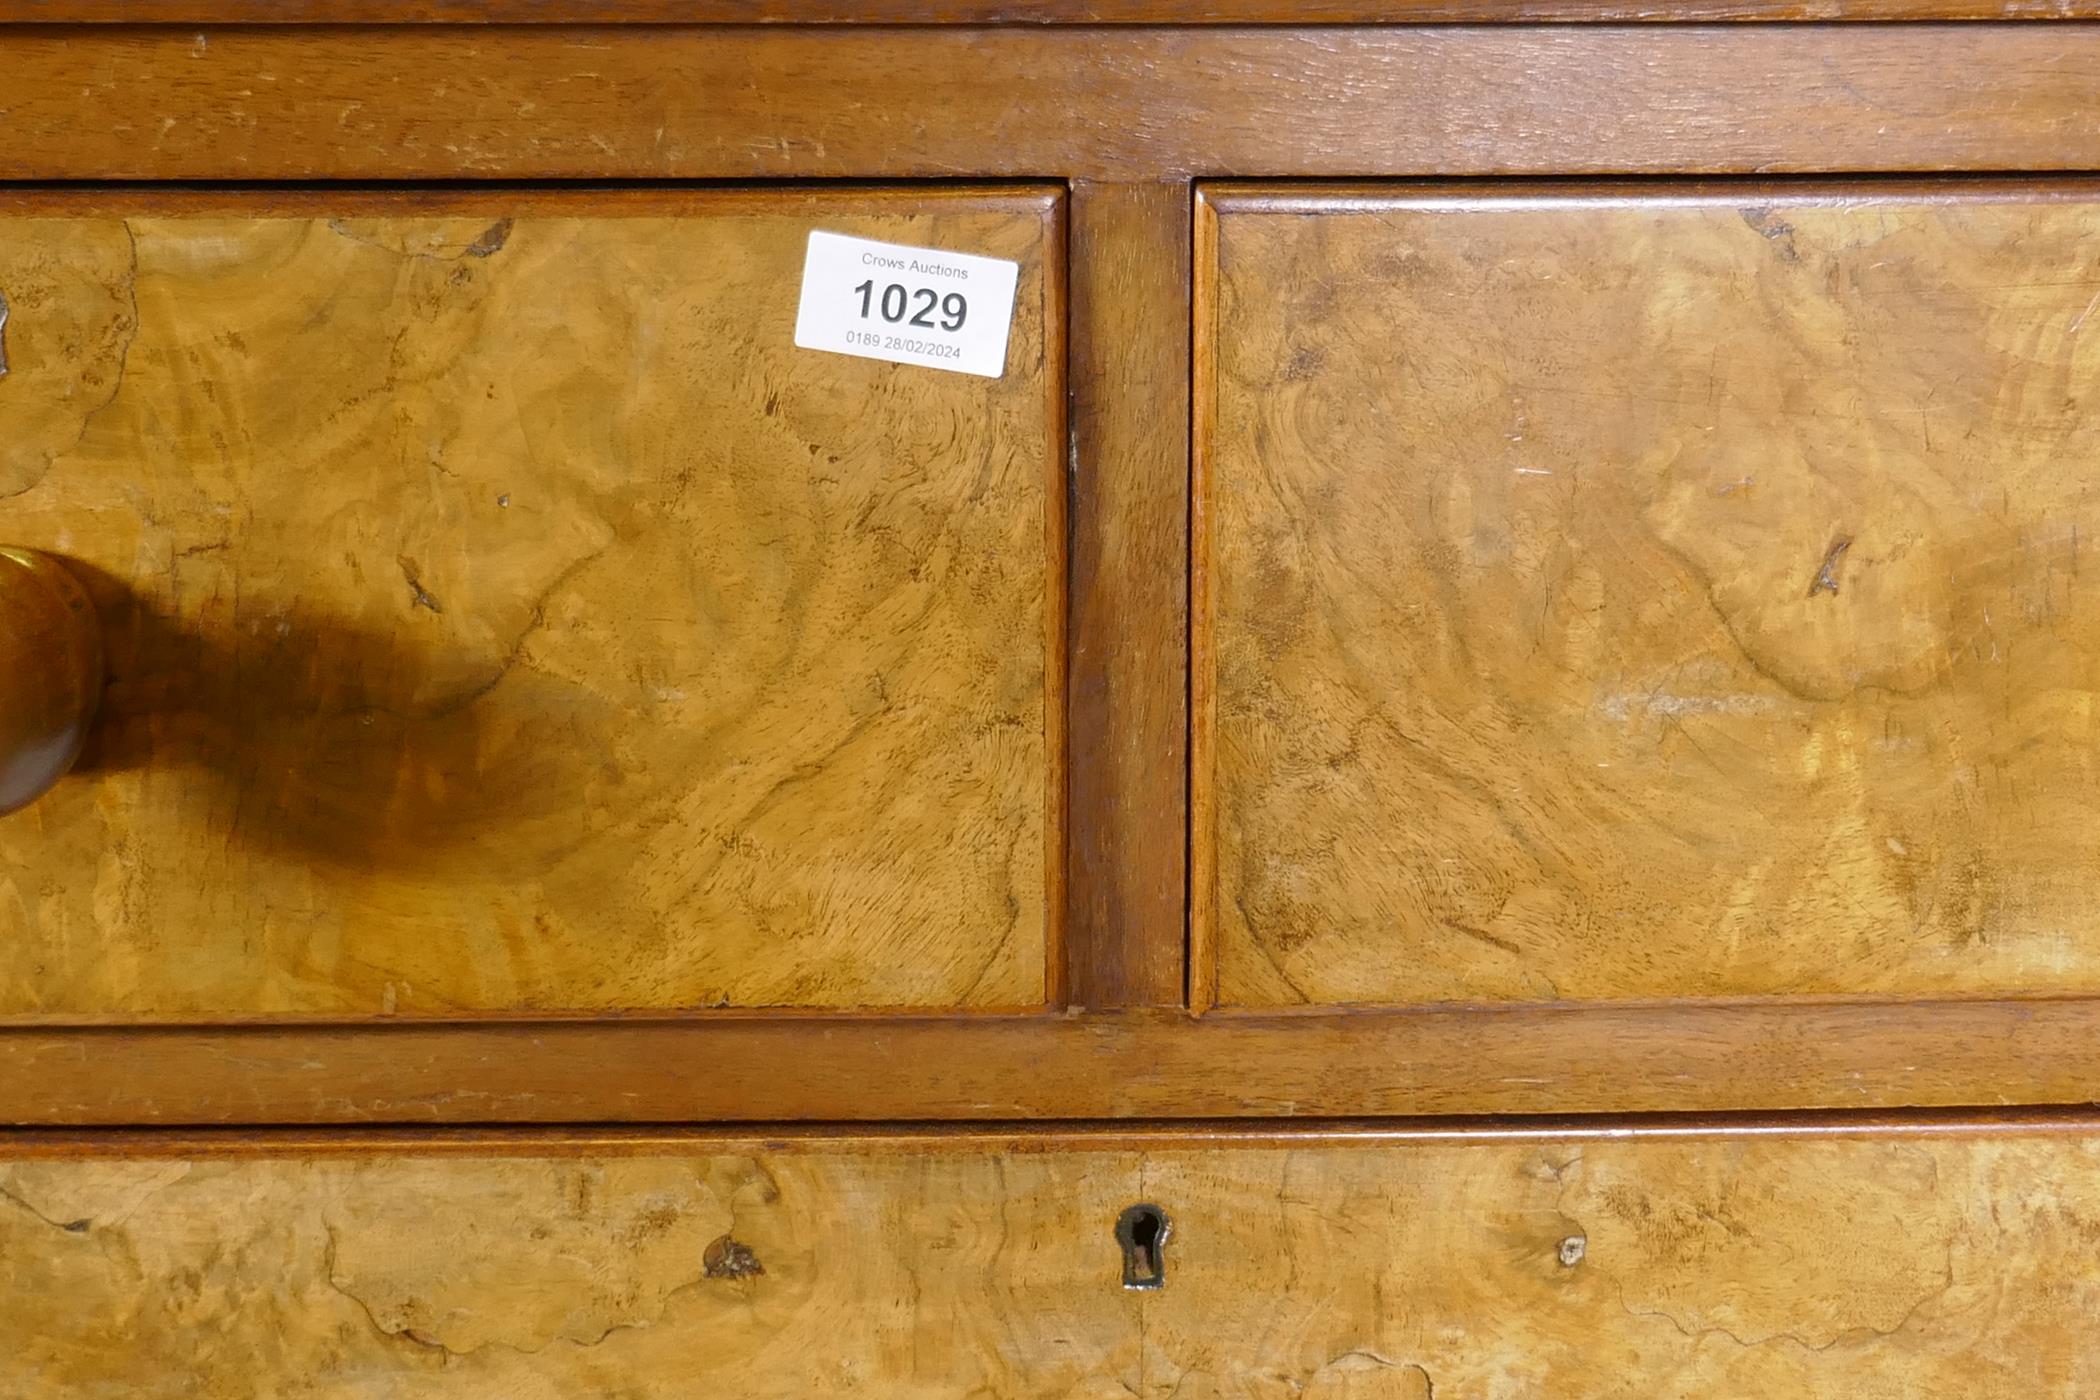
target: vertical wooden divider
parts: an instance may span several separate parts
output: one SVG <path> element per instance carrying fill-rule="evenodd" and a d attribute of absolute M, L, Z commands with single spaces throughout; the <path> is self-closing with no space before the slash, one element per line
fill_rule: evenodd
<path fill-rule="evenodd" d="M 1072 186 L 1070 217 L 1071 560 L 1068 687 L 1068 901 L 1065 934 L 1067 1003 L 1090 1009 L 1181 1006 L 1184 1001 L 1187 898 L 1187 756 L 1190 186 L 1186 183 L 1081 183 Z"/>
<path fill-rule="evenodd" d="M 1190 746 L 1187 1003 L 1198 1016 L 1213 1007 L 1217 1000 L 1218 960 L 1215 937 L 1216 873 L 1214 592 L 1211 562 L 1211 431 L 1214 420 L 1217 235 L 1217 214 L 1199 185 L 1193 192 L 1191 244 L 1191 486 L 1189 575 L 1191 630 L 1189 678 Z"/>

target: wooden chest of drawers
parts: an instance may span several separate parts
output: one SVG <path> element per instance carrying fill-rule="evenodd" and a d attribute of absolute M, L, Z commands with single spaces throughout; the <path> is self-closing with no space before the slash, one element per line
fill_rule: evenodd
<path fill-rule="evenodd" d="M 2090 1394 L 2100 982 L 2093 384 L 2099 332 L 2100 27 L 1981 0 L 1693 0 L 1663 16 L 1613 0 L 1215 0 L 748 4 L 741 0 L 0 0 L 0 808 L 0 1394 L 39 1396 L 1848 1396 Z M 984 258 L 1012 271 L 1012 309 L 820 281 L 813 234 L 860 239 L 871 269 Z M 990 364 L 944 367 L 972 316 Z"/>

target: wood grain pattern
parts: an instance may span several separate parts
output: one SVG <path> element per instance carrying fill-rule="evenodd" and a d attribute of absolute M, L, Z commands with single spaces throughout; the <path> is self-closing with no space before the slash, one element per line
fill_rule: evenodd
<path fill-rule="evenodd" d="M 2100 163 L 2100 26 L 2010 24 L 1961 26 L 1694 26 L 1514 28 L 920 29 L 545 27 L 507 30 L 361 29 L 16 28 L 0 33 L 8 140 L 0 148 L 0 180 L 476 179 L 1017 177 L 1149 182 L 1195 175 L 1261 177 L 1712 172 L 2093 170 Z"/>
<path fill-rule="evenodd" d="M 2089 1265 L 2100 1149 L 2086 1132 L 1619 1137 L 1542 1132 L 1486 1141 L 1280 1138 L 1251 1145 L 1039 1139 L 1003 1151 L 927 1150 L 922 1142 L 723 1142 L 605 1154 L 550 1147 L 541 1155 L 25 1158 L 0 1167 L 0 1377 L 16 1397 L 537 1396 L 687 1394 L 694 1377 L 741 1394 L 1342 1396 L 2083 1394 L 2100 1379 L 2085 1341 L 2096 1288 Z M 1110 1228 L 1122 1206 L 1143 1198 L 1170 1213 L 1165 1288 L 1126 1293 Z"/>
<path fill-rule="evenodd" d="M 84 1017 L 751 1006 L 1039 1005 L 1054 937 L 1063 562 L 1061 309 L 1053 304 L 1059 202 L 1048 191 L 960 192 L 524 196 L 17 199 L 0 242 L 14 369 L 0 388 L 0 527 L 85 569 L 109 625 L 112 684 L 84 775 L 0 825 L 0 1013 Z M 996 382 L 792 348 L 804 234 L 814 227 L 1016 258 L 1024 265 L 1008 373 Z"/>
<path fill-rule="evenodd" d="M 1873 194 L 1799 189 L 1508 197 L 1222 194 L 1216 218 L 1215 425 L 1205 451 L 1215 688 L 1215 937 L 1222 1004 L 1535 1001 L 1764 995 L 1935 996 L 2091 993 L 2100 987 L 2099 869 L 2084 834 L 2100 809 L 2089 543 L 2100 536 L 2100 497 L 2084 464 L 2099 447 L 2085 390 L 2100 364 L 2086 321 L 2100 297 L 2095 189 L 2085 185 Z"/>
<path fill-rule="evenodd" d="M 81 1127 L 124 1124 L 861 1122 L 950 1119 L 1171 1120 L 1228 1116 L 1309 1117 L 1875 1108 L 2088 1102 L 2100 1077 L 2100 999 L 2022 1001 L 1697 1003 L 1254 1014 L 1225 1009 L 1197 1019 L 1175 1012 L 1008 1016 L 802 1016 L 725 1012 L 680 1020 L 294 1026 L 27 1027 L 0 1030 L 0 1123 Z"/>
<path fill-rule="evenodd" d="M 1070 678 L 1072 901 L 1067 927 L 1071 1003 L 1093 1008 L 1180 1005 L 1184 996 L 1187 602 L 1189 229 L 1192 194 L 1186 183 L 1106 186 L 1080 183 L 1072 189 L 1073 282 L 1074 541 Z"/>
<path fill-rule="evenodd" d="M 1157 1123 L 1093 1120 L 1043 1125 L 994 1122 L 527 1126 L 338 1126 L 51 1129 L 0 1128 L 0 1158 L 10 1163 L 106 1161 L 147 1157 L 201 1161 L 418 1157 L 423 1160 L 710 1155 L 738 1151 L 843 1153 L 1008 1154 L 1085 1149 L 1099 1151 L 1286 1149 L 1326 1146 L 1501 1145 L 1547 1140 L 1571 1144 L 1638 1139 L 1645 1142 L 1783 1139 L 1805 1141 L 1860 1139 L 1949 1140 L 2092 1135 L 2096 1128 L 2092 1104 L 2048 1107 L 1586 1115 L 1442 1116 L 1424 1118 L 1204 1119 Z"/>
<path fill-rule="evenodd" d="M 775 25 L 1086 24 L 1352 24 L 1754 21 L 2088 19 L 2100 14 L 2091 0 L 1671 0 L 1405 0 L 1027 0 L 698 0 L 0 0 L 0 23 L 339 24 L 771 24 Z"/>
<path fill-rule="evenodd" d="M 45 553 L 0 546 L 0 654 L 8 662 L 0 677 L 0 814 L 12 812 L 41 796 L 69 770 L 84 743 L 100 699 L 103 681 L 101 627 L 87 592 L 57 560 Z M 4 374 L 4 348 L 0 348 L 0 374 Z"/>

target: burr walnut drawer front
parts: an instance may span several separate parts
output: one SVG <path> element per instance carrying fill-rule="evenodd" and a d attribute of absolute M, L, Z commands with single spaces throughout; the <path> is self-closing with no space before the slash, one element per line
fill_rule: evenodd
<path fill-rule="evenodd" d="M 2077 1395 L 2100 1383 L 2090 1339 L 2100 1166 L 2092 1125 L 1940 1124 L 1907 1129 L 1801 1125 L 1643 1133 L 1602 1127 L 1548 1132 L 905 1135 L 762 1141 L 715 1134 L 255 1142 L 0 1144 L 0 1388 L 14 1400 L 247 1400 L 247 1396 L 376 1397 L 981 1396 L 1627 1397 Z"/>
<path fill-rule="evenodd" d="M 1919 998 L 2100 992 L 2100 569 L 2100 415 L 2100 188 L 2079 182 L 1598 188 L 1210 188 L 1198 216 L 1196 944 L 1220 1004 L 1530 1002 L 1797 996 Z"/>
<path fill-rule="evenodd" d="M 0 378 L 0 543 L 48 552 L 84 582 L 104 623 L 108 686 L 79 770 L 0 824 L 0 1017 L 116 1019 L 761 1007 L 1027 1007 L 1043 1003 L 1056 882 L 1063 554 L 1061 195 L 1038 188 L 405 193 L 10 194 L 0 209 L 6 374 Z M 796 348 L 798 293 L 812 230 L 1002 259 L 1019 265 L 1007 358 L 996 378 Z"/>

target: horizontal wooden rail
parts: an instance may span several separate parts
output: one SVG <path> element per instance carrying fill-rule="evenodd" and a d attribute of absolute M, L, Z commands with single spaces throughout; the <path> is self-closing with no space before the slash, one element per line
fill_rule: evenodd
<path fill-rule="evenodd" d="M 758 179 L 1035 176 L 1116 182 L 1212 175 L 1330 177 L 1439 175 L 2100 169 L 2100 26 L 2076 23 L 1849 27 L 1785 25 L 1356 29 L 527 27 L 496 32 L 471 28 L 16 28 L 0 30 L 0 180 Z"/>
<path fill-rule="evenodd" d="M 1236 1116 L 1313 1117 L 1598 1113 L 2069 1104 L 2100 1099 L 2100 999 L 1936 1003 L 1643 1005 L 1186 1016 L 1172 1011 L 1050 1016 L 752 1018 L 323 1026 L 17 1028 L 0 1031 L 0 1123 L 33 1126 L 314 1123 L 863 1122 L 884 1120 L 1189 1119 Z"/>
<path fill-rule="evenodd" d="M 1325 1146 L 1356 1147 L 1739 1140 L 2013 1138 L 2100 1134 L 2100 1112 L 2081 1107 L 1885 1112 L 1661 1114 L 1584 1117 L 1276 1121 L 1198 1120 L 1152 1125 L 1116 1121 L 1035 1125 L 968 1123 L 923 1124 L 630 1126 L 101 1128 L 84 1130 L 0 1129 L 0 1161 L 148 1158 L 216 1159 L 325 1158 L 411 1154 L 418 1158 L 616 1157 L 702 1153 L 1012 1153 L 1074 1151 L 1296 1150 Z"/>
<path fill-rule="evenodd" d="M 2100 14 L 2092 0 L 1677 0 L 1665 6 L 1658 0 L 788 0 L 435 0 L 0 0 L 0 23 L 343 24 L 570 24 L 574 23 L 844 25 L 1020 24 L 1253 24 L 1670 22 L 1688 20 L 1860 21 L 2039 18 L 2060 20 Z"/>

